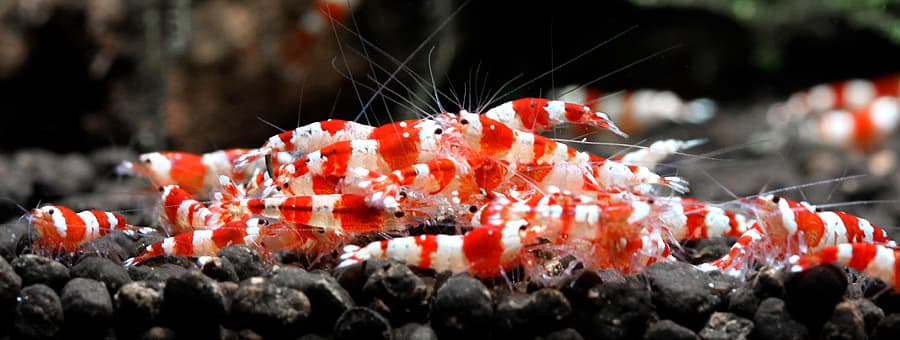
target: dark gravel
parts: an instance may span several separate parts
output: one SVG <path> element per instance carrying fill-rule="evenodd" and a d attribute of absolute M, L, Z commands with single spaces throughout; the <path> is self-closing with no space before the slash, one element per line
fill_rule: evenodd
<path fill-rule="evenodd" d="M 251 277 L 265 275 L 265 270 L 260 255 L 255 248 L 244 245 L 236 245 L 227 247 L 221 250 L 218 255 L 220 257 L 227 258 L 233 266 L 240 281 Z"/>
<path fill-rule="evenodd" d="M 385 316 L 395 325 L 400 325 L 411 322 L 426 322 L 431 301 L 434 294 L 434 288 L 413 273 L 408 266 L 394 263 L 388 263 L 376 269 L 368 278 L 362 289 L 362 293 L 370 299 L 361 302 Z"/>
<path fill-rule="evenodd" d="M 410 323 L 393 329 L 392 336 L 394 340 L 437 340 L 438 338 L 433 329 L 428 324 Z"/>
<path fill-rule="evenodd" d="M 186 335 L 191 338 L 203 339 L 220 337 L 220 325 L 226 315 L 227 301 L 222 290 L 215 280 L 210 279 L 198 271 L 189 271 L 181 275 L 168 279 L 163 290 L 162 303 L 160 310 L 160 317 L 163 323 L 177 332 L 179 336 Z"/>
<path fill-rule="evenodd" d="M 714 340 L 747 339 L 753 330 L 754 325 L 753 321 L 736 315 L 731 313 L 717 312 L 712 314 L 706 326 L 699 332 L 699 336 L 706 340 Z"/>
<path fill-rule="evenodd" d="M 695 269 L 688 264 L 679 262 L 677 263 L 656 263 L 647 268 L 646 274 L 652 289 L 653 302 L 661 318 L 669 319 L 695 330 L 700 330 L 722 301 L 715 288 L 715 284 L 709 274 Z"/>
<path fill-rule="evenodd" d="M 302 335 L 311 311 L 310 301 L 303 293 L 297 290 L 276 285 L 263 278 L 257 277 L 242 281 L 238 289 L 233 293 L 229 318 L 229 324 L 236 329 L 250 329 L 267 338 L 293 338 Z"/>
<path fill-rule="evenodd" d="M 127 337 L 135 336 L 157 324 L 162 304 L 163 286 L 160 282 L 136 281 L 124 285 L 114 296 L 116 313 L 116 328 L 119 333 Z"/>
<path fill-rule="evenodd" d="M 22 288 L 19 298 L 20 300 L 16 307 L 15 315 L 14 328 L 15 335 L 25 338 L 36 339 L 45 339 L 54 337 L 60 332 L 63 326 L 64 316 L 63 308 L 59 297 L 53 289 L 44 284 L 36 284 Z"/>
<path fill-rule="evenodd" d="M 65 329 L 67 336 L 82 338 L 91 338 L 102 337 L 107 331 L 111 325 L 114 310 L 112 300 L 104 283 L 95 280 L 82 278 L 75 278 L 68 282 L 62 290 L 61 298 L 65 319 Z"/>
<path fill-rule="evenodd" d="M 754 316 L 754 328 L 750 338 L 757 339 L 804 339 L 808 337 L 809 333 L 806 327 L 802 324 L 792 319 L 785 306 L 785 302 L 773 296 L 762 301 Z"/>
<path fill-rule="evenodd" d="M 490 291 L 481 281 L 465 275 L 458 275 L 450 278 L 438 289 L 431 313 L 431 325 L 440 338 L 484 338 L 488 333 L 494 313 Z"/>
<path fill-rule="evenodd" d="M 691 330 L 670 320 L 661 320 L 649 326 L 644 335 L 643 339 L 648 340 L 664 340 L 668 339 L 675 340 L 700 340 L 699 336 Z"/>
<path fill-rule="evenodd" d="M 120 287 L 132 281 L 126 269 L 120 264 L 105 258 L 92 256 L 86 257 L 72 267 L 70 273 L 71 277 L 81 277 L 93 279 L 105 283 L 111 295 L 116 293 Z"/>
<path fill-rule="evenodd" d="M 335 322 L 345 311 L 354 306 L 354 302 L 347 291 L 340 285 L 334 277 L 323 273 L 315 272 L 308 272 L 302 269 L 294 267 L 281 267 L 273 276 L 271 280 L 272 284 L 301 291 L 308 299 L 313 307 L 309 322 L 310 327 L 318 331 L 330 331 Z"/>
<path fill-rule="evenodd" d="M 580 310 L 578 324 L 581 328 L 581 333 L 587 338 L 618 339 L 631 339 L 640 338 L 645 331 L 650 320 L 656 317 L 655 308 L 651 301 L 651 296 L 644 286 L 631 282 L 611 283 L 600 284 L 590 289 L 584 298 L 589 304 Z"/>
<path fill-rule="evenodd" d="M 6 307 L 12 303 L 19 294 L 23 281 L 21 277 L 17 274 L 12 266 L 4 259 L 0 257 L 0 308 Z"/>
<path fill-rule="evenodd" d="M 14 259 L 11 264 L 17 273 L 22 279 L 22 284 L 26 286 L 39 283 L 47 285 L 59 292 L 70 279 L 70 271 L 65 265 L 49 258 L 41 256 L 29 254 L 25 254 Z"/>
<path fill-rule="evenodd" d="M 862 313 L 852 301 L 843 301 L 835 307 L 831 317 L 823 326 L 819 336 L 823 339 L 861 339 L 867 337 L 865 321 Z"/>
<path fill-rule="evenodd" d="M 227 257 L 207 257 L 197 260 L 202 262 L 201 272 L 209 277 L 219 281 L 225 281 L 238 282 L 239 278 L 234 266 Z"/>
<path fill-rule="evenodd" d="M 335 340 L 372 339 L 383 339 L 387 340 L 392 339 L 392 329 L 388 320 L 373 310 L 363 307 L 355 307 L 345 311 L 336 322 L 333 335 Z"/>

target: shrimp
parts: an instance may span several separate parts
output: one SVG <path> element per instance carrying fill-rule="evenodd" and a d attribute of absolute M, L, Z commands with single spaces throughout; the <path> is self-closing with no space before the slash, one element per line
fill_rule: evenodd
<path fill-rule="evenodd" d="M 790 260 L 792 264 L 791 272 L 802 272 L 815 266 L 827 264 L 839 264 L 864 273 L 881 280 L 889 286 L 893 286 L 895 292 L 900 293 L 900 250 L 893 246 L 868 243 L 844 243 L 824 248 L 814 253 L 802 256 L 793 256 Z"/>
<path fill-rule="evenodd" d="M 28 216 L 29 222 L 34 225 L 40 237 L 36 242 L 38 246 L 52 251 L 59 250 L 70 252 L 78 250 L 81 244 L 92 241 L 107 234 L 112 230 L 119 230 L 129 234 L 140 233 L 144 234 L 154 232 L 154 229 L 146 227 L 137 227 L 129 225 L 123 216 L 114 213 L 97 210 L 87 210 L 76 213 L 67 207 L 56 205 L 47 205 L 31 210 Z"/>
<path fill-rule="evenodd" d="M 155 186 L 177 185 L 192 194 L 207 194 L 218 186 L 218 176 L 226 175 L 240 181 L 250 178 L 255 169 L 265 168 L 265 164 L 260 160 L 241 170 L 237 170 L 233 165 L 235 160 L 254 151 L 247 149 L 226 149 L 200 155 L 186 152 L 177 151 L 157 152 L 142 154 L 138 163 L 134 163 L 126 161 L 119 165 L 116 171 L 120 174 L 147 176 Z"/>
<path fill-rule="evenodd" d="M 136 257 L 126 260 L 124 264 L 130 266 L 143 262 L 150 258 L 164 255 L 183 256 L 214 256 L 223 248 L 231 245 L 248 244 L 254 243 L 260 234 L 260 230 L 266 223 L 264 219 L 251 218 L 246 220 L 229 222 L 215 229 L 190 231 L 181 233 L 173 237 L 169 237 L 148 246 Z"/>

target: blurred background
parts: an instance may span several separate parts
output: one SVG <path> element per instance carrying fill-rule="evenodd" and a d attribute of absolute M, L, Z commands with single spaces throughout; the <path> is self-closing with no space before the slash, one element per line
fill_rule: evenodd
<path fill-rule="evenodd" d="M 432 95 L 432 81 L 439 92 L 444 110 L 482 108 L 495 93 L 493 104 L 525 96 L 548 96 L 555 87 L 586 84 L 610 93 L 630 89 L 670 90 L 686 99 L 705 97 L 717 102 L 716 117 L 702 125 L 661 124 L 615 142 L 645 144 L 661 138 L 707 138 L 707 143 L 692 151 L 705 157 L 680 157 L 663 170 L 690 178 L 694 197 L 719 201 L 764 190 L 857 174 L 866 175 L 788 194 L 817 203 L 897 199 L 896 151 L 900 148 L 894 135 L 878 150 L 845 150 L 796 141 L 793 130 L 774 127 L 765 119 L 769 108 L 797 91 L 817 84 L 851 78 L 870 78 L 900 71 L 900 2 L 885 0 L 854 1 L 686 0 L 577 1 L 499 0 L 495 1 L 295 0 L 0 0 L 0 196 L 31 208 L 40 201 L 68 199 L 71 204 L 106 209 L 121 207 L 122 189 L 112 170 L 117 162 L 142 152 L 169 149 L 203 152 L 230 147 L 255 147 L 280 130 L 331 117 L 381 123 L 439 109 Z M 900 225 L 900 209 L 896 202 L 846 207 L 883 225 Z M 1 203 L 9 217 L 23 213 L 11 203 Z M 598 148 L 599 155 L 610 155 L 622 148 Z"/>

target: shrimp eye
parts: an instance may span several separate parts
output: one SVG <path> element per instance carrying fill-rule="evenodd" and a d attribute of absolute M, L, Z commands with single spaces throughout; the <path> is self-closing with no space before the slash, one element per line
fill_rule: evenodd
<path fill-rule="evenodd" d="M 266 220 L 262 220 L 262 219 L 258 221 L 258 225 L 267 225 L 267 221 Z"/>
<path fill-rule="evenodd" d="M 406 198 L 407 197 L 407 193 L 405 191 L 401 191 L 397 194 L 402 198 Z"/>
<path fill-rule="evenodd" d="M 469 208 L 469 212 L 473 213 L 477 212 L 478 209 L 477 206 L 473 205 L 472 204 Z"/>
<path fill-rule="evenodd" d="M 527 226 L 528 225 L 524 224 L 520 226 L 519 229 L 520 232 L 523 232 L 527 230 Z"/>
<path fill-rule="evenodd" d="M 152 162 L 150 158 L 146 158 L 142 161 L 145 163 L 149 163 L 148 164 L 152 163 Z"/>
<path fill-rule="evenodd" d="M 781 197 L 779 196 L 773 196 L 772 201 L 772 202 L 777 203 L 780 201 Z"/>
<path fill-rule="evenodd" d="M 55 214 L 56 210 L 51 208 L 52 209 L 48 209 L 48 213 L 51 215 Z"/>
<path fill-rule="evenodd" d="M 437 128 L 434 132 L 434 134 L 439 135 L 443 133 L 443 130 L 441 128 Z"/>
<path fill-rule="evenodd" d="M 651 205 L 654 204 L 655 201 L 653 199 L 649 199 L 648 198 L 647 203 Z"/>
<path fill-rule="evenodd" d="M 164 188 L 163 186 L 159 186 L 158 189 L 159 192 L 164 192 Z"/>
<path fill-rule="evenodd" d="M 405 213 L 401 211 L 398 211 L 394 213 L 394 216 L 398 218 L 400 218 L 406 215 L 405 214 Z"/>
<path fill-rule="evenodd" d="M 285 182 L 282 186 L 282 188 L 287 189 L 289 187 L 289 183 Z"/>
<path fill-rule="evenodd" d="M 321 228 L 321 227 L 316 229 L 316 232 L 320 234 L 324 234 L 325 232 L 325 228 Z"/>

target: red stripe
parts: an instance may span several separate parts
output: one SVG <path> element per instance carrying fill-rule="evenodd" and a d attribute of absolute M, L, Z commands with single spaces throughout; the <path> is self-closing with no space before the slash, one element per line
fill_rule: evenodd
<path fill-rule="evenodd" d="M 319 123 L 321 129 L 329 133 L 333 137 L 340 131 L 346 129 L 349 122 L 347 121 L 335 119 L 328 119 L 328 120 L 320 122 Z"/>
<path fill-rule="evenodd" d="M 485 277 L 490 277 L 499 275 L 501 267 L 501 258 L 503 251 L 503 247 L 501 242 L 502 236 L 502 229 L 498 227 L 488 227 L 482 226 L 466 233 L 463 238 L 463 245 L 462 249 L 465 256 L 469 263 L 470 272 L 474 275 Z"/>
<path fill-rule="evenodd" d="M 535 131 L 536 126 L 538 131 L 547 129 L 550 125 L 549 114 L 544 108 L 547 104 L 549 100 L 542 98 L 524 98 L 512 101 L 512 107 L 519 119 L 525 129 L 531 131 Z"/>
<path fill-rule="evenodd" d="M 360 195 L 342 195 L 333 208 L 333 214 L 339 219 L 341 228 L 351 231 L 371 231 L 383 229 L 384 224 L 383 215 L 382 211 L 370 207 L 366 205 L 364 196 Z"/>
<path fill-rule="evenodd" d="M 177 235 L 173 238 L 174 244 L 173 251 L 174 249 L 174 255 L 179 256 L 191 256 L 193 253 L 193 240 L 194 232 L 188 232 Z"/>
<path fill-rule="evenodd" d="M 486 156 L 491 157 L 508 152 L 512 146 L 514 141 L 514 133 L 512 129 L 505 125 L 499 122 L 484 116 L 479 116 L 482 127 L 480 142 L 480 149 L 482 154 Z"/>
<path fill-rule="evenodd" d="M 418 266 L 421 268 L 430 268 L 431 262 L 431 258 L 432 254 L 436 252 L 438 247 L 437 243 L 437 239 L 435 235 L 424 235 L 420 236 L 414 237 L 416 244 L 420 247 L 421 251 L 420 256 L 420 260 Z"/>
<path fill-rule="evenodd" d="M 303 224 L 308 224 L 311 218 L 312 208 L 312 196 L 294 196 L 286 198 L 279 208 L 283 220 L 287 222 Z"/>
<path fill-rule="evenodd" d="M 321 149 L 320 150 L 321 156 L 326 159 L 322 164 L 322 175 L 342 176 L 346 173 L 349 160 L 352 155 L 352 147 L 350 141 L 343 141 L 332 144 Z"/>
<path fill-rule="evenodd" d="M 848 243 L 855 243 L 864 241 L 865 236 L 863 231 L 859 227 L 859 220 L 857 217 L 838 211 L 833 211 L 840 219 L 843 225 L 845 230 Z"/>
<path fill-rule="evenodd" d="M 877 246 L 866 243 L 858 243 L 852 245 L 852 255 L 850 260 L 848 263 L 848 267 L 859 271 L 863 271 L 875 257 L 877 252 Z"/>

